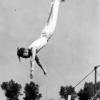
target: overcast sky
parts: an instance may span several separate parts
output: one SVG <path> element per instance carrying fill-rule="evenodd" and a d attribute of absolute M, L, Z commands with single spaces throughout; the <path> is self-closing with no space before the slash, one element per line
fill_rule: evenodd
<path fill-rule="evenodd" d="M 56 29 L 53 36 L 46 47 L 41 50 L 38 55 L 39 55 L 40 60 L 43 65 L 47 70 L 48 74 L 48 77 L 45 77 L 42 72 L 40 68 L 36 65 L 35 71 L 35 75 L 33 81 L 35 81 L 40 87 L 40 91 L 44 97 L 41 99 L 45 100 L 46 95 L 47 92 L 47 98 L 54 97 L 54 98 L 58 97 L 58 93 L 61 85 L 71 85 L 75 86 L 77 83 L 79 81 L 94 68 L 95 65 L 99 65 L 100 63 L 100 17 L 100 1 L 98 0 L 66 0 L 66 2 L 60 4 L 59 15 Z M 23 60 L 22 58 L 22 63 L 20 64 L 18 60 L 16 55 L 17 47 L 28 47 L 31 43 L 33 41 L 38 38 L 41 32 L 41 31 L 46 23 L 48 17 L 48 13 L 50 8 L 50 1 L 52 0 L 0 0 L 0 84 L 4 81 L 9 81 L 10 79 L 14 79 L 15 81 L 20 83 L 24 86 L 26 82 L 30 81 L 29 77 L 29 73 L 30 69 L 29 60 Z M 76 90 L 78 90 L 83 87 L 84 82 L 87 81 L 92 81 L 95 79 L 94 78 L 93 74 L 88 78 L 81 84 L 77 87 L 76 86 Z M 0 88 L 0 94 L 1 100 L 4 100 L 4 94 L 2 90 Z M 100 73 L 100 69 L 98 69 L 98 73 Z M 100 77 L 98 77 L 98 81 L 100 81 Z"/>

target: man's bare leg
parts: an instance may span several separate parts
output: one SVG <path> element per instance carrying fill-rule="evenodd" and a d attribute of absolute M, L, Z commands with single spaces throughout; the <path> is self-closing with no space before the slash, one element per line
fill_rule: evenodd
<path fill-rule="evenodd" d="M 61 0 L 52 0 L 51 5 L 51 7 L 49 15 L 46 26 L 44 28 L 42 31 L 41 36 L 46 36 L 47 38 L 47 40 L 49 40 L 53 34 L 54 33 L 57 22 L 58 14 L 59 7 Z"/>
<path fill-rule="evenodd" d="M 54 6 L 54 3 L 56 1 L 52 0 L 52 2 L 51 2 L 51 8 L 50 8 L 49 16 L 47 22 L 48 25 L 50 23 L 51 17 L 52 16 L 53 6 Z M 65 0 L 60 0 L 60 2 L 64 2 Z M 59 0 L 58 0 L 59 1 Z"/>

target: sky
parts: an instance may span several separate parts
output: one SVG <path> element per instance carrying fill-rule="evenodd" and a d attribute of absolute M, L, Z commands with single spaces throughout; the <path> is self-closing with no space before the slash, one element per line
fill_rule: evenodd
<path fill-rule="evenodd" d="M 36 82 L 40 87 L 40 92 L 41 92 L 43 96 L 41 100 L 45 100 L 46 96 L 48 98 L 55 98 L 59 97 L 59 94 L 60 86 L 64 86 L 69 85 L 75 86 L 80 80 L 90 72 L 93 70 L 94 66 L 99 65 L 100 63 L 100 8 L 100 1 L 98 0 L 66 0 L 65 2 L 60 5 L 58 20 L 56 28 L 54 34 L 51 39 L 48 43 L 46 47 L 41 50 L 38 55 L 43 66 L 47 71 L 48 73 L 48 77 L 45 77 L 42 72 L 40 68 L 36 65 L 34 78 L 32 81 Z M 25 60 L 23 58 L 21 63 L 20 64 L 16 55 L 17 49 L 17 47 L 27 47 L 36 39 L 40 36 L 41 32 L 45 25 L 48 17 L 48 13 L 50 8 L 50 0 L 0 0 L 0 84 L 4 81 L 8 81 L 11 79 L 13 79 L 24 87 L 25 83 L 29 83 L 31 80 L 29 79 L 29 75 L 30 69 L 29 60 Z M 89 81 L 94 81 L 94 74 L 91 74 L 86 80 L 78 86 L 76 87 L 76 91 L 83 87 L 85 81 L 91 82 Z M 5 100 L 3 91 L 0 88 L 0 96 L 1 100 Z M 98 73 L 100 73 L 100 69 L 98 67 Z M 100 81 L 100 76 L 98 76 L 98 81 Z"/>

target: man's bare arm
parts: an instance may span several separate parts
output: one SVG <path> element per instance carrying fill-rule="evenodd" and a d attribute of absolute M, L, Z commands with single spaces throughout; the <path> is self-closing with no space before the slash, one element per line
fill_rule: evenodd
<path fill-rule="evenodd" d="M 38 65 L 42 70 L 44 74 L 44 75 L 48 75 L 47 74 L 45 70 L 41 64 L 37 55 L 36 55 L 35 59 L 37 64 L 38 64 Z"/>

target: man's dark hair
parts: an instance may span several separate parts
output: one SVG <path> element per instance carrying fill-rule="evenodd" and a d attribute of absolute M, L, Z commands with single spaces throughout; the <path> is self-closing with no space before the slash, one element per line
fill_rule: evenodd
<path fill-rule="evenodd" d="M 17 48 L 17 55 L 19 59 L 20 62 L 20 57 L 25 58 L 30 58 L 32 55 L 32 49 L 27 49 L 28 51 L 28 55 L 24 55 L 24 53 L 26 49 L 27 48 L 22 48 L 24 47 L 20 48 Z"/>

